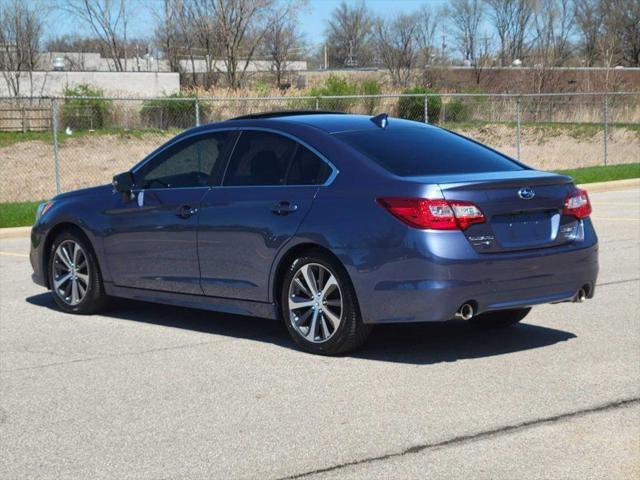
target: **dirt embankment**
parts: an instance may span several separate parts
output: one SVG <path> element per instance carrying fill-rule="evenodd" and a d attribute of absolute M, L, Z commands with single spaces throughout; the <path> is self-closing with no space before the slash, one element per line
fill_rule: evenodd
<path fill-rule="evenodd" d="M 65 138 L 59 149 L 59 173 L 61 190 L 66 191 L 109 182 L 114 174 L 128 169 L 157 147 L 169 139 L 170 135 L 153 134 L 135 135 L 108 135 L 96 134 L 72 138 Z M 591 135 L 577 134 L 565 129 L 524 126 L 521 131 L 520 157 L 523 162 L 537 168 L 551 170 L 603 165 L 604 145 L 603 131 Z M 55 164 L 52 145 L 39 141 L 28 141 L 14 144 L 0 148 L 0 160 L 4 181 L 0 183 L 0 202 L 29 201 L 49 198 L 55 194 L 56 180 Z M 608 142 L 608 164 L 640 162 L 640 131 L 614 128 L 609 131 Z M 516 157 L 516 128 L 504 125 L 488 125 L 490 126 L 457 129 L 460 133 L 475 139 L 511 156 Z"/>
<path fill-rule="evenodd" d="M 521 128 L 520 143 L 520 160 L 533 167 L 545 170 L 554 170 L 604 165 L 604 131 L 591 134 L 582 133 L 563 128 L 545 127 L 531 127 L 525 126 Z M 625 128 L 615 127 L 609 130 L 607 138 L 607 164 L 633 163 L 640 161 L 640 130 L 629 130 Z M 514 127 L 503 125 L 491 125 L 486 127 L 461 129 L 458 132 L 490 146 L 514 158 L 517 154 L 517 133 Z"/>

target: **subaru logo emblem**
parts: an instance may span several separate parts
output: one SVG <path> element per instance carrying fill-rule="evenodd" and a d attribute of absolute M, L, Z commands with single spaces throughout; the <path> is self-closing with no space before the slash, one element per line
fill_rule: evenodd
<path fill-rule="evenodd" d="M 523 199 L 527 200 L 531 199 L 535 197 L 535 193 L 532 187 L 524 187 L 520 189 L 519 189 L 517 193 L 520 198 Z"/>

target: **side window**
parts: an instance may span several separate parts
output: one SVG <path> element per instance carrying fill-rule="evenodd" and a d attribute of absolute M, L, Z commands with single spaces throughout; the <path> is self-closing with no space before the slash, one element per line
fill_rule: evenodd
<path fill-rule="evenodd" d="M 316 155 L 304 146 L 299 145 L 297 151 L 289 168 L 287 179 L 287 185 L 319 185 L 325 183 L 331 172 L 331 168 L 322 160 Z"/>
<path fill-rule="evenodd" d="M 208 180 L 214 169 L 223 160 L 222 156 L 230 136 L 229 132 L 219 132 L 187 140 L 178 144 L 144 166 L 142 170 L 136 174 L 136 184 L 142 188 L 177 188 L 203 186 L 207 185 Z"/>
<path fill-rule="evenodd" d="M 228 186 L 254 186 L 283 185 L 290 160 L 296 148 L 296 143 L 286 137 L 267 132 L 257 131 L 243 131 L 228 165 L 223 185 Z"/>

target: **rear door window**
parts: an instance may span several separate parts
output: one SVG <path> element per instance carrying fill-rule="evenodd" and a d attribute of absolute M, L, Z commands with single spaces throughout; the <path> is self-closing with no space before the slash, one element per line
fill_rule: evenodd
<path fill-rule="evenodd" d="M 522 170 L 524 167 L 504 156 L 475 142 L 442 129 L 424 126 L 392 128 L 391 122 L 387 129 L 366 130 L 338 133 L 336 136 L 382 166 L 393 174 L 401 176 L 419 176 L 493 172 Z"/>
<path fill-rule="evenodd" d="M 287 185 L 320 185 L 326 182 L 331 173 L 331 169 L 328 164 L 307 148 L 298 144 L 298 148 L 289 168 L 286 181 Z"/>
<path fill-rule="evenodd" d="M 297 143 L 286 137 L 268 132 L 258 131 L 243 131 L 238 141 L 228 165 L 223 184 L 225 186 L 267 186 L 284 185 L 289 164 L 291 159 L 297 148 Z"/>

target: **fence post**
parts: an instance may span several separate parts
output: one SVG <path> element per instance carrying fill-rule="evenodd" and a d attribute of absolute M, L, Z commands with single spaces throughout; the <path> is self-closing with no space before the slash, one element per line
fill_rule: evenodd
<path fill-rule="evenodd" d="M 200 113 L 198 97 L 195 97 L 195 125 L 196 127 L 200 126 Z"/>
<path fill-rule="evenodd" d="M 604 156 L 603 161 L 604 159 L 604 165 L 607 166 L 608 160 L 608 97 L 605 93 L 603 100 L 603 111 L 604 133 L 603 144 L 604 150 L 603 154 Z"/>
<path fill-rule="evenodd" d="M 427 125 L 429 123 L 428 114 L 428 95 L 425 95 L 424 100 L 424 121 Z"/>
<path fill-rule="evenodd" d="M 318 111 L 319 111 L 319 97 L 316 97 L 315 102 L 315 110 Z"/>
<path fill-rule="evenodd" d="M 520 107 L 521 97 L 518 96 L 516 102 L 516 129 L 517 127 L 516 134 L 516 150 L 517 154 L 516 156 L 518 161 L 520 161 L 521 137 L 521 116 Z"/>
<path fill-rule="evenodd" d="M 446 104 L 444 100 L 444 96 L 440 96 L 441 102 L 441 111 L 442 117 L 440 122 L 441 124 L 445 124 L 446 122 Z"/>
<path fill-rule="evenodd" d="M 55 171 L 56 195 L 61 193 L 60 185 L 60 176 L 59 159 L 57 129 L 57 100 L 54 96 L 51 99 L 52 134 L 53 148 Z"/>

